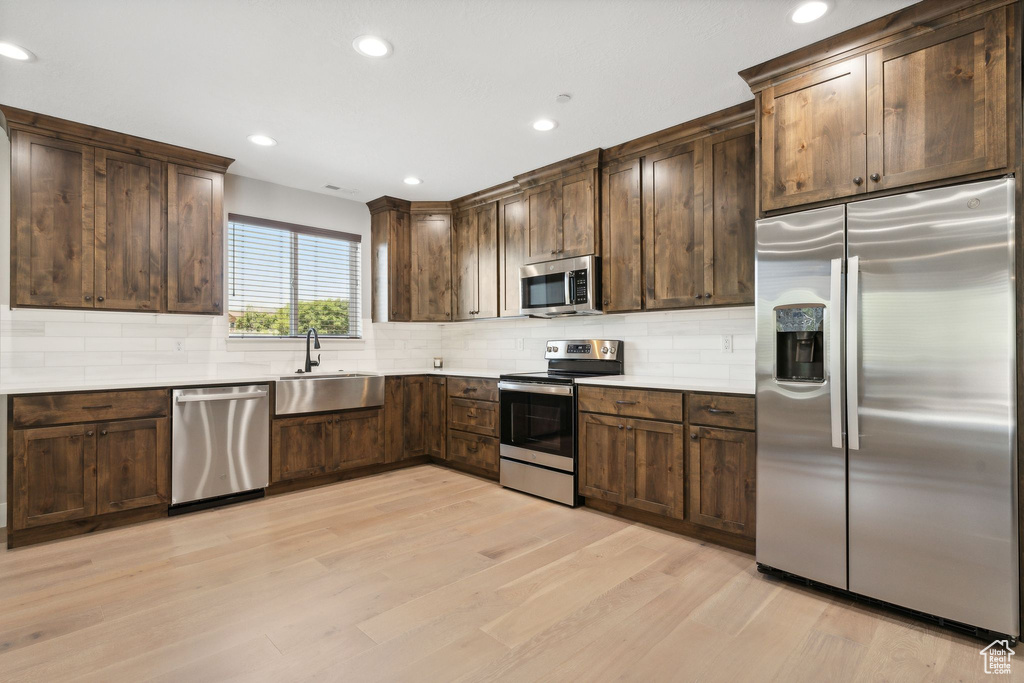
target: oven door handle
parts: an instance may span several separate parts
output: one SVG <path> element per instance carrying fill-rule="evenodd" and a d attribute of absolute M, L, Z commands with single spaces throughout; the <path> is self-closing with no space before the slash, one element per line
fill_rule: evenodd
<path fill-rule="evenodd" d="M 538 394 L 559 395 L 571 396 L 574 392 L 574 387 L 570 385 L 553 385 L 499 381 L 498 386 L 499 390 Z"/>

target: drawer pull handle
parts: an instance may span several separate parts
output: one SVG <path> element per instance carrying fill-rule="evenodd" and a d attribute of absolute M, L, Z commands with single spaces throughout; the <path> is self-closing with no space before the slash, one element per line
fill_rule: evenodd
<path fill-rule="evenodd" d="M 463 393 L 472 393 L 477 391 L 477 387 L 467 387 L 463 389 Z"/>
<path fill-rule="evenodd" d="M 90 406 L 84 406 L 84 410 L 97 410 L 110 409 L 114 406 L 111 403 L 106 405 Z"/>
<path fill-rule="evenodd" d="M 732 410 L 721 409 L 709 407 L 705 410 L 710 413 L 715 414 L 732 415 L 736 412 Z"/>
<path fill-rule="evenodd" d="M 475 446 L 471 447 L 467 447 L 467 451 L 473 453 L 474 453 L 478 452 L 479 448 L 478 446 Z"/>
<path fill-rule="evenodd" d="M 467 415 L 468 418 L 476 418 L 477 416 L 477 414 L 473 412 L 468 412 Z"/>
<path fill-rule="evenodd" d="M 636 405 L 639 401 L 621 400 L 616 400 L 616 404 L 623 405 Z"/>

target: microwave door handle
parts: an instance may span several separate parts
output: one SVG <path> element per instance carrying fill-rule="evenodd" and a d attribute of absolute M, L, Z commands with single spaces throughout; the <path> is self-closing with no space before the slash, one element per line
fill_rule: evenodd
<path fill-rule="evenodd" d="M 832 448 L 843 448 L 842 417 L 841 355 L 842 267 L 842 258 L 831 259 L 830 288 L 830 296 L 826 319 L 827 331 L 828 380 L 829 384 L 831 424 Z"/>
<path fill-rule="evenodd" d="M 573 275 L 572 271 L 567 271 L 564 281 L 565 287 L 565 306 L 572 306 L 574 303 L 572 298 L 573 288 Z"/>

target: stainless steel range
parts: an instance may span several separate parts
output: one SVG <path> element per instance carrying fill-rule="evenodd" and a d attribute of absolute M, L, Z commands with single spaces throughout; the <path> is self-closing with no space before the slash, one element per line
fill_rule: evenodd
<path fill-rule="evenodd" d="M 549 363 L 547 372 L 502 375 L 499 382 L 500 420 L 500 482 L 504 486 L 573 506 L 577 503 L 576 402 L 576 378 L 623 374 L 623 342 L 619 340 L 555 340 L 547 342 L 545 357 Z"/>

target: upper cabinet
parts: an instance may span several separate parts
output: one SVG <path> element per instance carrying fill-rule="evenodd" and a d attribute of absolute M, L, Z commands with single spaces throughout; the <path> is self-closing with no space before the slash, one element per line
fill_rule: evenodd
<path fill-rule="evenodd" d="M 923 3 L 741 73 L 757 95 L 760 121 L 761 207 L 762 212 L 850 197 L 869 192 L 1010 170 L 1011 124 L 1019 115 L 1019 95 L 1010 76 L 1015 45 L 1008 27 L 1014 26 L 1015 4 L 990 9 L 992 2 L 967 7 L 951 14 L 938 3 Z"/>
<path fill-rule="evenodd" d="M 410 289 L 411 303 L 411 317 L 412 321 L 443 322 L 452 320 L 452 283 L 451 260 L 452 215 L 449 202 L 415 202 L 410 205 L 411 281 Z"/>
<path fill-rule="evenodd" d="M 634 159 L 608 165 L 603 169 L 601 183 L 602 212 L 601 216 L 602 238 L 602 304 L 604 312 L 625 312 L 642 310 L 642 246 L 641 159 Z"/>
<path fill-rule="evenodd" d="M 49 307 L 159 312 L 220 313 L 223 307 L 223 174 L 231 160 L 3 106 L 12 132 L 12 306 Z"/>
<path fill-rule="evenodd" d="M 371 261 L 372 283 L 371 317 L 373 322 L 407 322 L 411 320 L 411 243 L 409 202 L 388 197 L 382 197 L 367 204 L 371 213 Z"/>
<path fill-rule="evenodd" d="M 527 263 L 589 255 L 599 253 L 599 236 L 598 165 L 600 150 L 593 151 L 515 177 L 517 183 L 524 188 L 523 196 Z"/>
<path fill-rule="evenodd" d="M 498 207 L 496 201 L 460 210 L 455 219 L 452 240 L 454 319 L 461 320 L 498 316 Z"/>
<path fill-rule="evenodd" d="M 499 250 L 499 315 L 503 317 L 521 315 L 520 286 L 520 267 L 526 263 L 527 255 L 527 244 L 524 213 L 525 201 L 522 192 L 499 200 L 498 214 Z"/>
<path fill-rule="evenodd" d="M 754 255 L 756 212 L 755 191 L 756 184 L 755 137 L 753 126 L 749 124 L 710 136 L 704 140 L 704 175 L 703 194 L 704 200 L 703 277 L 704 305 L 752 304 L 754 300 Z"/>

